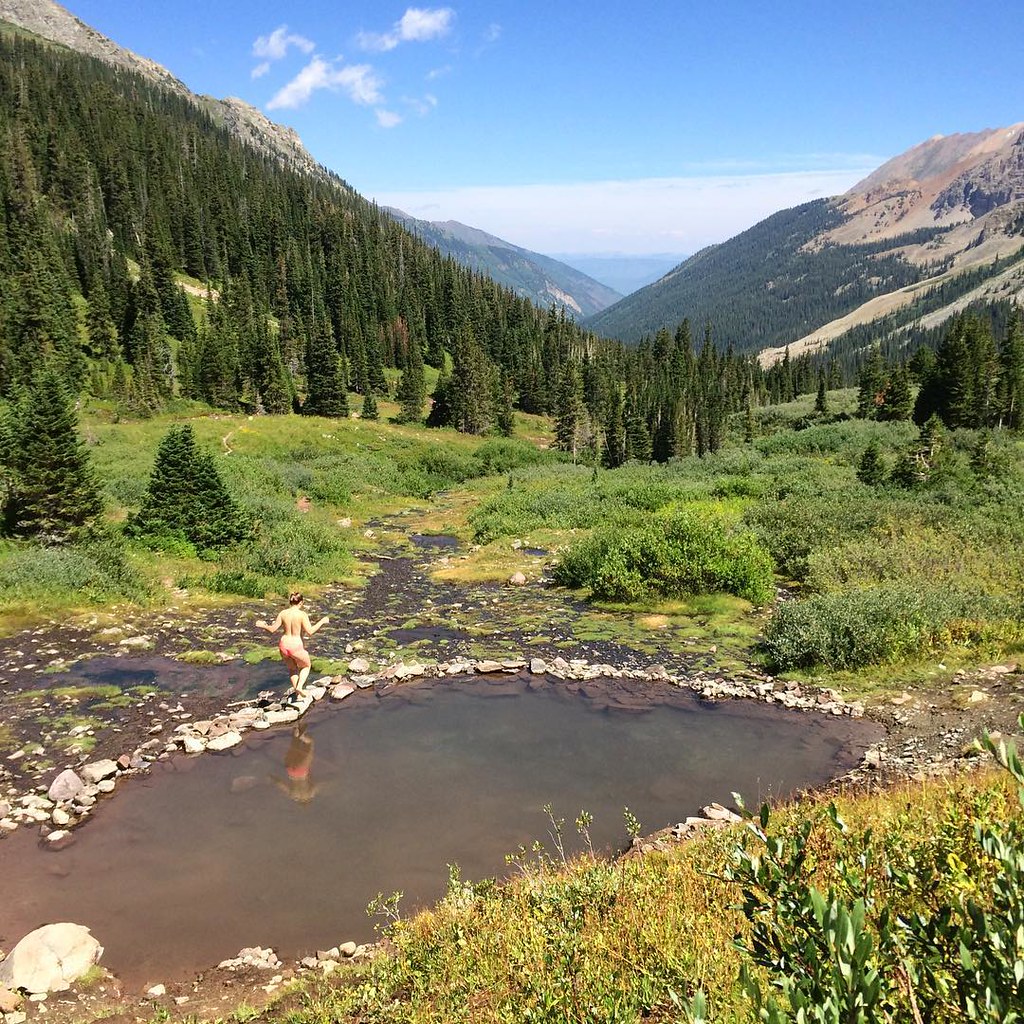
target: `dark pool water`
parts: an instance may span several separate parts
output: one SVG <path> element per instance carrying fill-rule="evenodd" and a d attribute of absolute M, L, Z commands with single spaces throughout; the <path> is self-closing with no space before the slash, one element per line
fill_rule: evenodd
<path fill-rule="evenodd" d="M 410 539 L 414 545 L 422 548 L 455 549 L 459 546 L 459 541 L 457 537 L 449 535 L 439 534 L 419 534 L 415 533 L 410 535 Z"/>
<path fill-rule="evenodd" d="M 464 631 L 440 625 L 424 625 L 390 630 L 386 635 L 400 645 L 408 645 L 424 640 L 434 643 L 448 643 L 461 640 L 471 640 L 470 634 Z"/>
<path fill-rule="evenodd" d="M 622 811 L 627 805 L 648 832 L 680 820 L 712 799 L 727 803 L 734 789 L 753 801 L 825 781 L 856 761 L 876 733 L 862 723 L 742 702 L 708 704 L 666 684 L 652 705 L 648 683 L 624 691 L 613 684 L 589 683 L 574 694 L 564 684 L 507 677 L 398 687 L 384 695 L 359 690 L 343 704 L 319 709 L 307 716 L 304 734 L 288 728 L 248 733 L 243 745 L 223 754 L 173 759 L 150 774 L 126 781 L 64 851 L 43 851 L 25 828 L 0 844 L 0 945 L 9 946 L 27 931 L 51 920 L 69 920 L 88 925 L 106 949 L 103 963 L 130 984 L 146 984 L 199 972 L 249 945 L 270 945 L 288 959 L 350 939 L 369 941 L 375 934 L 365 906 L 379 892 L 403 891 L 406 912 L 442 895 L 450 862 L 472 880 L 505 873 L 505 854 L 548 834 L 545 803 L 571 824 L 582 808 L 594 815 L 594 844 L 614 850 L 626 842 Z"/>

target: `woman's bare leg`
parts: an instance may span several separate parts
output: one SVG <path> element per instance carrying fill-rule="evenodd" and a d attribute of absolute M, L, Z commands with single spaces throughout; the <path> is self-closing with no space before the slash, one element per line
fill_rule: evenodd
<path fill-rule="evenodd" d="M 298 694 L 302 695 L 302 690 L 311 669 L 311 663 L 309 654 L 304 650 L 296 652 L 293 659 L 298 670 L 298 675 L 292 677 L 293 681 L 293 686 Z"/>
<path fill-rule="evenodd" d="M 288 668 L 291 687 L 293 691 L 297 692 L 301 685 L 299 681 L 299 675 L 301 666 L 297 663 L 295 658 L 290 655 L 286 655 L 282 654 L 282 659 Z"/>

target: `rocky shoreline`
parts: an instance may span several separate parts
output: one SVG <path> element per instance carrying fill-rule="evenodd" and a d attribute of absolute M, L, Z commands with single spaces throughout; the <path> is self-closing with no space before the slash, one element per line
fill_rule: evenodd
<path fill-rule="evenodd" d="M 208 718 L 197 719 L 180 702 L 175 706 L 159 705 L 166 718 L 148 728 L 149 737 L 117 755 L 67 767 L 37 792 L 10 791 L 0 803 L 0 836 L 21 826 L 39 826 L 41 839 L 56 849 L 73 841 L 73 830 L 89 818 L 100 799 L 113 794 L 119 781 L 146 771 L 152 763 L 174 756 L 224 751 L 241 743 L 244 732 L 294 723 L 325 697 L 337 703 L 358 690 L 370 689 L 384 694 L 399 684 L 412 685 L 418 680 L 523 673 L 561 681 L 569 687 L 598 679 L 629 680 L 664 683 L 686 688 L 704 700 L 740 699 L 757 700 L 791 709 L 858 718 L 865 716 L 862 702 L 847 702 L 833 689 L 808 690 L 793 682 L 783 683 L 751 673 L 750 680 L 727 679 L 702 673 L 678 676 L 659 664 L 637 669 L 590 663 L 583 659 L 522 659 L 480 660 L 458 659 L 441 663 L 398 662 L 372 673 L 368 659 L 359 656 L 349 661 L 347 674 L 322 677 L 307 685 L 303 694 L 278 699 L 268 690 L 251 699 L 235 702 Z M 880 764 L 878 751 L 872 747 L 864 764 Z M 174 723 L 169 736 L 164 735 L 168 720 Z"/>

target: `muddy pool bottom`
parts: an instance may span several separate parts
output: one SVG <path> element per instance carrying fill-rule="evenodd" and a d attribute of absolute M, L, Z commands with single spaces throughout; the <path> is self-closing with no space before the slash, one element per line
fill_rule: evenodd
<path fill-rule="evenodd" d="M 102 963 L 131 986 L 188 977 L 251 945 L 273 946 L 285 961 L 349 940 L 372 941 L 375 932 L 365 907 L 379 893 L 404 892 L 404 914 L 437 900 L 444 892 L 449 864 L 458 864 L 467 880 L 505 874 L 505 855 L 538 839 L 546 842 L 550 825 L 543 806 L 549 803 L 575 841 L 574 819 L 582 809 L 592 813 L 594 846 L 615 851 L 627 844 L 622 810 L 628 806 L 647 832 L 675 823 L 713 799 L 727 804 L 735 790 L 749 802 L 826 782 L 856 762 L 879 731 L 865 723 L 744 701 L 709 703 L 668 684 L 597 681 L 575 684 L 507 676 L 418 683 L 383 692 L 358 691 L 340 705 L 319 707 L 297 727 L 247 733 L 243 744 L 223 754 L 175 758 L 121 785 L 65 850 L 44 850 L 26 828 L 0 843 L 0 872 L 4 891 L 0 944 L 7 946 L 42 923 L 64 919 L 87 925 L 106 949 Z"/>

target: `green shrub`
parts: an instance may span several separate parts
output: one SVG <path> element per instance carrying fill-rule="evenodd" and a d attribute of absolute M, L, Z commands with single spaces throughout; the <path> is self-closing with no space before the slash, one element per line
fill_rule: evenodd
<path fill-rule="evenodd" d="M 859 831 L 846 825 L 834 804 L 818 813 L 778 827 L 767 804 L 750 824 L 726 874 L 739 890 L 749 927 L 736 942 L 747 958 L 740 970 L 740 982 L 759 1020 L 772 1024 L 867 1024 L 873 1020 L 960 1021 L 1020 1024 L 1024 995 L 1024 818 L 985 793 L 970 805 L 947 808 L 943 817 L 914 837 L 899 830 L 878 842 L 871 827 Z M 1024 768 L 1015 749 L 985 736 L 982 743 L 1017 784 L 1019 804 L 1024 805 Z"/>
<path fill-rule="evenodd" d="M 220 571 L 202 579 L 202 585 L 211 592 L 254 598 L 264 598 L 273 588 L 270 581 L 265 578 L 244 570 L 234 570 L 232 571 Z"/>
<path fill-rule="evenodd" d="M 336 530 L 318 520 L 292 513 L 284 515 L 267 517 L 258 522 L 252 538 L 230 550 L 222 560 L 218 575 L 224 577 L 219 586 L 235 585 L 252 588 L 251 578 L 266 582 L 265 588 L 284 589 L 291 582 L 327 583 L 336 580 L 348 570 L 351 564 L 351 555 Z"/>
<path fill-rule="evenodd" d="M 6 546 L 0 557 L 0 604 L 9 605 L 23 602 L 80 604 L 84 602 L 108 602 L 120 600 L 144 600 L 151 592 L 149 583 L 128 558 L 125 547 L 119 539 L 103 537 L 79 545 L 56 547 L 47 547 L 12 544 Z"/>
<path fill-rule="evenodd" d="M 891 585 L 818 596 L 781 605 L 764 630 L 764 644 L 773 665 L 780 670 L 821 666 L 838 670 L 893 663 L 957 647 L 984 647 L 1019 638 L 1024 630 L 1021 607 L 1008 598 L 949 590 Z"/>
<path fill-rule="evenodd" d="M 601 600 L 633 602 L 648 597 L 727 592 L 760 604 L 772 595 L 773 569 L 770 557 L 749 532 L 728 528 L 721 517 L 685 508 L 673 508 L 657 516 L 645 525 L 605 529 L 567 549 L 555 569 L 555 578 L 568 587 L 590 587 L 593 596 Z"/>
<path fill-rule="evenodd" d="M 484 443 L 474 452 L 472 457 L 477 466 L 475 475 L 487 476 L 505 474 L 512 470 L 542 462 L 545 458 L 545 454 L 528 442 L 504 438 L 495 438 Z"/>

